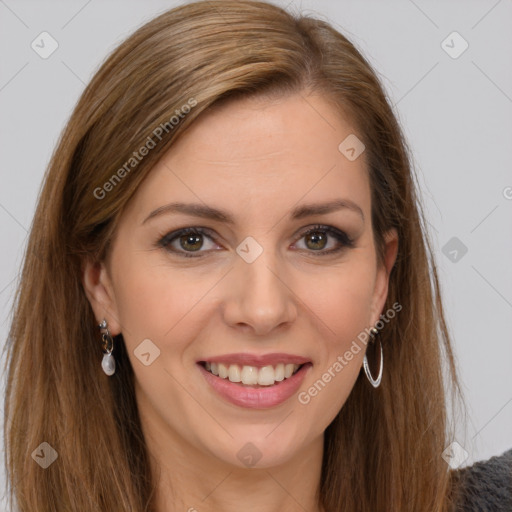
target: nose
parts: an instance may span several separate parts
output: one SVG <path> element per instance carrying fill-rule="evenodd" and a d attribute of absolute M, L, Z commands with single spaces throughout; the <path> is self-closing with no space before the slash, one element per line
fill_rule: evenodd
<path fill-rule="evenodd" d="M 293 287 L 290 274 L 285 271 L 283 262 L 278 261 L 269 250 L 264 250 L 260 256 L 252 263 L 248 263 L 241 258 L 235 262 L 235 266 L 229 274 L 229 279 L 225 284 L 227 290 L 223 308 L 225 321 L 229 326 L 251 331 L 256 335 L 267 335 L 277 328 L 294 322 L 297 316 L 296 298 L 293 292 Z"/>

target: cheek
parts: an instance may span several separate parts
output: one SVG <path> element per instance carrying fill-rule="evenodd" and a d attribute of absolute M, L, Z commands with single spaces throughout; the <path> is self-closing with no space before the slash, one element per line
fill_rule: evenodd
<path fill-rule="evenodd" d="M 338 349 L 344 342 L 348 342 L 366 327 L 369 327 L 370 315 L 373 296 L 374 273 L 372 270 L 371 261 L 366 262 L 363 257 L 356 257 L 345 265 L 319 272 L 313 277 L 303 277 L 297 290 L 297 295 L 314 315 L 325 336 L 324 340 L 329 340 L 329 345 L 335 345 Z"/>
<path fill-rule="evenodd" d="M 315 425 L 324 429 L 330 424 L 343 406 L 351 392 L 359 374 L 366 347 L 364 341 L 368 338 L 365 329 L 369 328 L 373 276 L 370 265 L 351 265 L 348 272 L 348 266 L 342 271 L 329 273 L 328 277 L 317 279 L 314 289 L 307 295 L 305 302 L 314 313 L 310 318 L 316 318 L 315 330 L 320 333 L 321 341 L 315 342 L 315 352 L 318 362 L 312 374 L 297 397 L 304 417 L 315 418 Z"/>
<path fill-rule="evenodd" d="M 316 386 L 305 390 L 311 400 L 311 409 L 315 409 L 314 414 L 328 423 L 342 406 L 349 394 L 358 376 L 366 348 L 367 330 L 370 326 L 370 318 L 375 276 L 372 259 L 360 253 L 339 267 L 316 275 L 313 281 L 316 285 L 307 287 L 307 282 L 300 292 L 309 310 L 313 312 L 309 318 L 316 323 L 311 329 L 321 334 L 314 347 L 319 362 L 308 385 Z"/>
<path fill-rule="evenodd" d="M 199 326 L 197 319 L 197 312 L 201 307 L 201 301 L 207 300 L 207 291 L 212 289 L 219 278 L 192 270 L 171 268 L 171 265 L 148 263 L 150 258 L 143 256 L 139 257 L 135 251 L 131 257 L 118 257 L 118 264 L 115 271 L 117 312 L 127 347 L 132 352 L 145 339 L 151 339 L 161 351 L 161 356 L 167 356 L 165 349 L 172 345 L 172 354 L 179 355 L 181 348 L 189 343 Z"/>

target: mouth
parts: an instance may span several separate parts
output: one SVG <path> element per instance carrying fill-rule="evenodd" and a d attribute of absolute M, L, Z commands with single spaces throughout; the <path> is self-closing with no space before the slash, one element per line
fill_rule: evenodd
<path fill-rule="evenodd" d="M 199 361 L 198 364 L 202 366 L 206 371 L 220 378 L 245 387 L 258 388 L 263 388 L 278 385 L 282 382 L 287 380 L 300 371 L 302 367 L 312 363 L 304 363 L 300 364 L 290 363 L 280 363 L 273 365 L 257 366 L 205 361 Z"/>
<path fill-rule="evenodd" d="M 313 364 L 305 358 L 287 355 L 281 356 L 272 355 L 263 357 L 257 362 L 258 356 L 238 355 L 230 357 L 231 361 L 222 356 L 209 361 L 198 361 L 197 366 L 209 388 L 214 391 L 215 395 L 230 403 L 247 409 L 260 410 L 276 407 L 286 403 L 296 394 L 307 376 Z M 269 361 L 270 357 L 274 361 Z"/>

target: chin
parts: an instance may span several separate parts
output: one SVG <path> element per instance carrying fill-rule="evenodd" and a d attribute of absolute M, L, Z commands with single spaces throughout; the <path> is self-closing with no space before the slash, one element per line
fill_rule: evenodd
<path fill-rule="evenodd" d="M 257 468 L 262 469 L 274 467 L 288 463 L 297 453 L 304 439 L 294 439 L 292 433 L 280 426 L 272 424 L 261 425 L 256 428 L 252 425 L 246 429 L 240 427 L 236 432 L 232 429 L 228 430 L 233 437 L 226 441 L 223 446 L 210 447 L 214 455 L 228 464 L 243 468 Z"/>

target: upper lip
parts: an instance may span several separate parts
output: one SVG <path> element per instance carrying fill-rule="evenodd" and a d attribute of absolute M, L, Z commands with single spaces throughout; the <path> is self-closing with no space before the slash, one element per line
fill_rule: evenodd
<path fill-rule="evenodd" d="M 310 359 L 302 356 L 292 354 L 282 353 L 257 354 L 243 353 L 230 353 L 232 354 L 227 354 L 205 358 L 197 362 L 199 363 L 206 362 L 210 362 L 230 364 L 237 364 L 241 366 L 273 366 L 280 363 L 287 364 L 302 364 L 310 362 Z"/>

